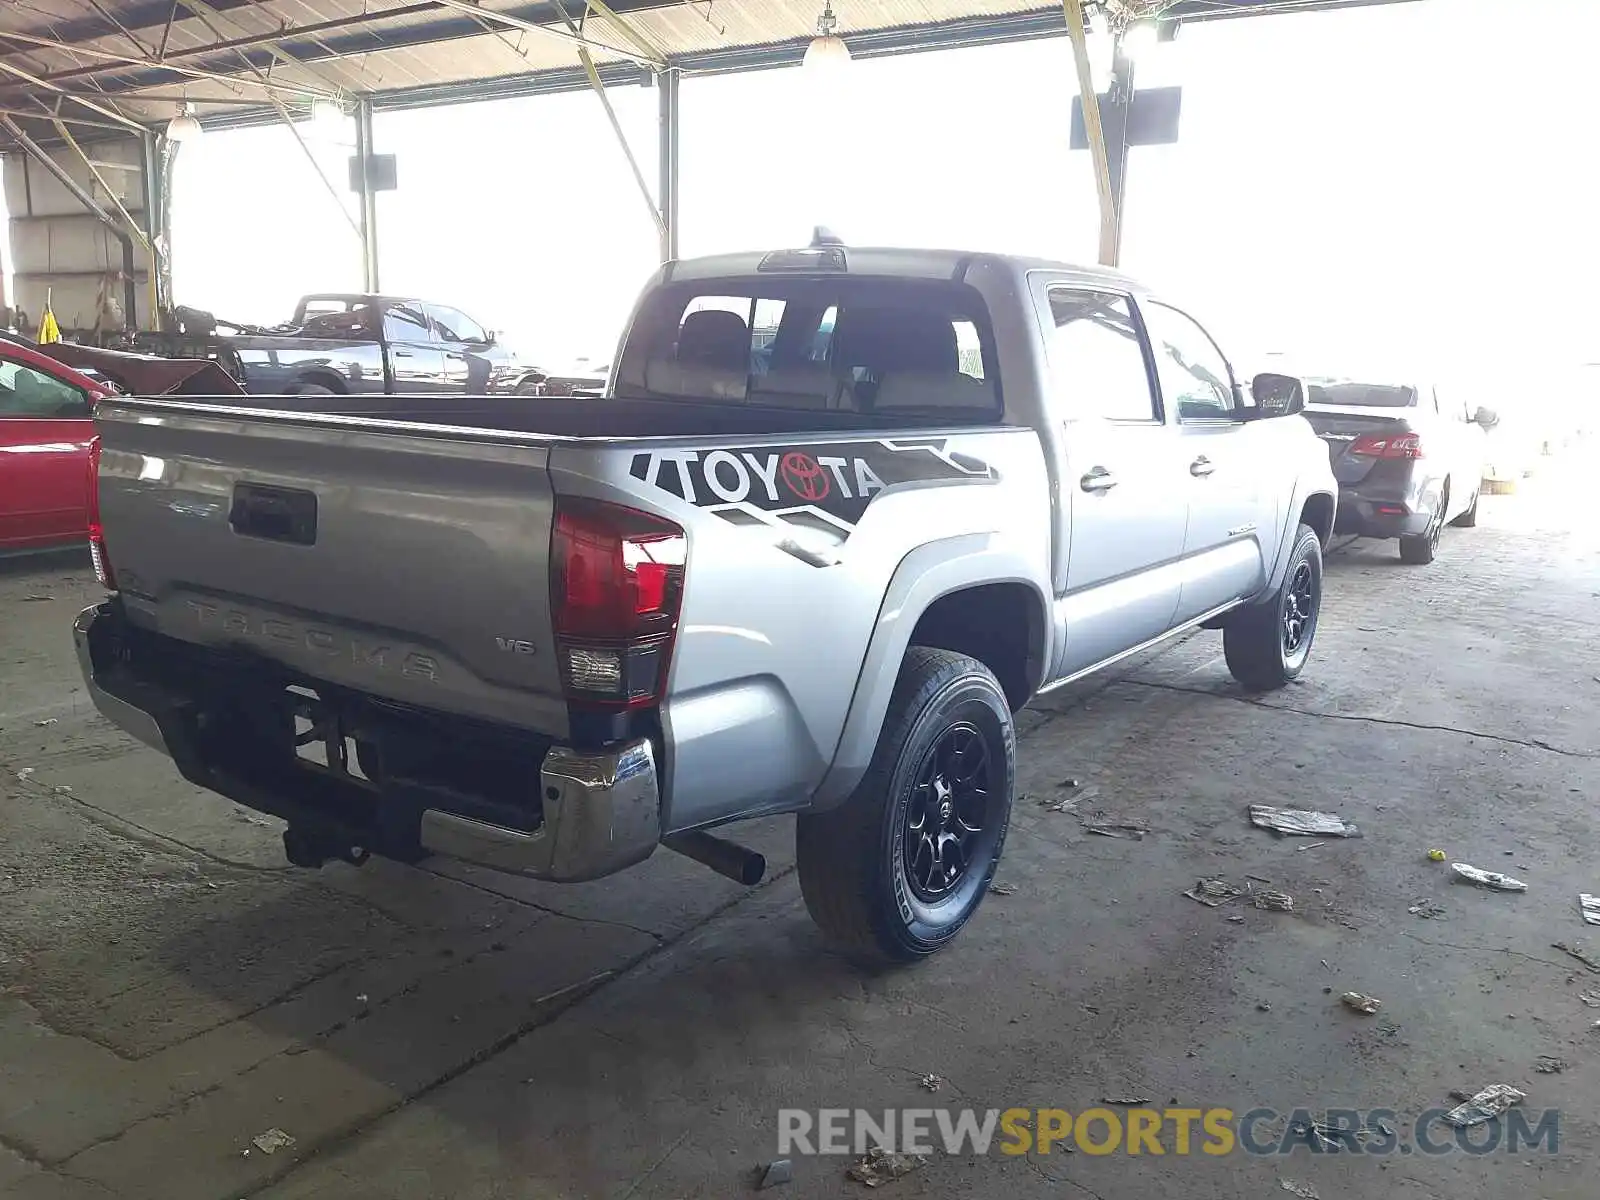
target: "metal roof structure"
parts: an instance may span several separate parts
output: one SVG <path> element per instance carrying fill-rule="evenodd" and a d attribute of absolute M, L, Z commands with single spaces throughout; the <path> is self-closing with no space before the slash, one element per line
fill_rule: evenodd
<path fill-rule="evenodd" d="M 254 124 L 305 111 L 314 100 L 366 96 L 380 110 L 586 87 L 579 46 L 587 48 L 606 83 L 638 82 L 667 67 L 688 76 L 798 63 L 816 27 L 822 0 L 418 0 L 11 0 L 0 8 L 0 112 L 37 137 L 52 137 L 56 118 L 82 126 L 161 126 L 186 102 L 210 125 Z M 1063 35 L 1063 5 L 1029 0 L 837 0 L 838 30 L 858 57 Z M 1113 14 L 1151 14 L 1186 21 L 1405 2 L 1401 0 L 1103 0 Z"/>

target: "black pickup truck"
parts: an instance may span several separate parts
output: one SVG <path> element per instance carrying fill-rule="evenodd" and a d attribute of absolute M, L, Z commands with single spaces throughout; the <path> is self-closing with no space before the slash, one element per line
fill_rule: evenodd
<path fill-rule="evenodd" d="M 341 293 L 303 296 L 290 323 L 270 328 L 231 326 L 240 332 L 218 338 L 219 355 L 251 394 L 541 394 L 546 376 L 500 343 L 495 335 L 455 308 L 397 296 Z"/>

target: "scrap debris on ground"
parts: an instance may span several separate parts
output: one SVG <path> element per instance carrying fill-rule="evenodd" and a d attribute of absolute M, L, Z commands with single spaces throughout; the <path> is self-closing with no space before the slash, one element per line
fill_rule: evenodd
<path fill-rule="evenodd" d="M 1567 954 L 1580 962 L 1591 971 L 1600 973 L 1600 960 L 1591 955 L 1581 943 L 1552 942 L 1552 947 Z"/>
<path fill-rule="evenodd" d="M 1300 1183 L 1285 1179 L 1279 1179 L 1281 1189 L 1305 1200 L 1320 1200 L 1320 1195 L 1314 1186 L 1308 1183 Z"/>
<path fill-rule="evenodd" d="M 291 1148 L 295 1145 L 296 1139 L 282 1130 L 274 1127 L 252 1138 L 252 1145 L 266 1155 L 270 1155 L 281 1149 Z"/>
<path fill-rule="evenodd" d="M 1579 899 L 1580 912 L 1584 921 L 1592 925 L 1600 925 L 1600 896 L 1580 892 Z"/>
<path fill-rule="evenodd" d="M 1353 991 L 1347 991 L 1340 996 L 1341 1002 L 1353 1011 L 1367 1015 L 1376 1014 L 1382 1006 L 1382 1002 L 1377 998 L 1361 993 Z"/>
<path fill-rule="evenodd" d="M 920 1076 L 919 1081 L 919 1086 L 930 1092 L 937 1092 L 941 1087 L 944 1081 L 942 1077 L 936 1074 L 930 1073 L 925 1073 Z"/>
<path fill-rule="evenodd" d="M 847 1177 L 868 1187 L 875 1188 L 894 1181 L 927 1165 L 928 1159 L 925 1155 L 892 1153 L 879 1147 L 875 1147 L 846 1170 Z"/>
<path fill-rule="evenodd" d="M 1566 1060 L 1552 1055 L 1540 1054 L 1535 1062 L 1534 1068 L 1537 1073 L 1546 1074 L 1557 1074 L 1563 1072 L 1569 1064 Z"/>
<path fill-rule="evenodd" d="M 792 1159 L 779 1159 L 767 1164 L 757 1183 L 757 1190 L 764 1190 L 791 1182 L 793 1178 Z"/>
<path fill-rule="evenodd" d="M 1182 894 L 1210 907 L 1217 907 L 1230 901 L 1242 894 L 1242 890 L 1233 887 L 1223 879 L 1202 879 L 1197 882 L 1194 887 Z"/>
<path fill-rule="evenodd" d="M 1362 836 L 1357 827 L 1337 815 L 1310 810 L 1285 809 L 1264 805 L 1251 805 L 1249 809 L 1250 821 L 1256 826 L 1269 829 L 1284 835 L 1345 838 Z"/>
<path fill-rule="evenodd" d="M 1458 879 L 1491 889 L 1505 891 L 1526 891 L 1528 886 L 1525 882 L 1499 872 L 1489 871 L 1461 862 L 1451 863 L 1452 871 Z"/>
<path fill-rule="evenodd" d="M 1510 1108 L 1526 1099 L 1525 1093 L 1507 1084 L 1492 1084 L 1483 1089 L 1445 1115 L 1444 1120 L 1454 1126 L 1462 1128 L 1483 1123 L 1500 1116 Z"/>
<path fill-rule="evenodd" d="M 1254 907 L 1269 911 L 1291 913 L 1295 912 L 1293 898 L 1289 893 L 1269 888 L 1257 891 L 1251 888 L 1250 895 Z"/>
<path fill-rule="evenodd" d="M 1408 913 L 1423 919 L 1436 919 L 1444 916 L 1446 912 L 1443 906 L 1436 903 L 1430 898 L 1417 899 L 1408 909 Z"/>

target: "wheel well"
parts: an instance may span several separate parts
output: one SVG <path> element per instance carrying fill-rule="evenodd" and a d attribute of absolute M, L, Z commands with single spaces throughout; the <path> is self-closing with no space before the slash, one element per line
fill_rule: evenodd
<path fill-rule="evenodd" d="M 995 674 L 1014 712 L 1031 698 L 1035 681 L 1041 676 L 1045 637 L 1044 617 L 1036 594 L 1024 584 L 1000 583 L 967 588 L 938 598 L 920 617 L 911 638 L 913 644 L 949 650 L 970 656 L 985 664 Z"/>
<path fill-rule="evenodd" d="M 1300 519 L 1302 523 L 1309 525 L 1315 530 L 1321 543 L 1326 547 L 1331 536 L 1335 514 L 1335 501 L 1333 496 L 1326 494 L 1317 494 L 1308 498 L 1303 507 Z"/>
<path fill-rule="evenodd" d="M 344 394 L 347 390 L 345 380 L 335 373 L 317 370 L 313 370 L 299 375 L 295 380 L 296 389 L 311 384 L 326 387 L 337 393 Z"/>

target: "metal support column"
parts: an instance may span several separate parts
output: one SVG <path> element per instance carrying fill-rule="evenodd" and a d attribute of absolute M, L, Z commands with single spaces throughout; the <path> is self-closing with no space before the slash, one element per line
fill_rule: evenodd
<path fill-rule="evenodd" d="M 169 241 L 166 235 L 164 185 L 161 152 L 154 131 L 146 131 L 140 138 L 140 162 L 143 187 L 144 228 L 148 246 L 151 329 L 158 332 L 163 329 L 163 312 L 171 308 Z"/>
<path fill-rule="evenodd" d="M 1122 37 L 1118 34 L 1115 44 L 1111 82 L 1102 111 L 1102 128 L 1106 146 L 1107 169 L 1114 220 L 1111 232 L 1113 256 L 1111 266 L 1119 263 L 1126 213 L 1125 202 L 1127 186 L 1128 140 L 1128 127 L 1135 87 L 1135 68 L 1133 60 L 1126 54 Z"/>
<path fill-rule="evenodd" d="M 359 165 L 359 184 L 360 228 L 363 268 L 363 288 L 369 292 L 379 292 L 379 248 L 376 207 L 376 195 L 371 177 L 371 162 L 373 154 L 373 112 L 370 98 L 362 97 L 357 100 L 355 111 L 356 139 L 356 153 Z"/>
<path fill-rule="evenodd" d="M 679 72 L 670 68 L 658 74 L 659 114 L 659 178 L 658 199 L 661 233 L 661 258 L 663 262 L 675 260 L 679 254 L 679 137 L 680 133 Z"/>

